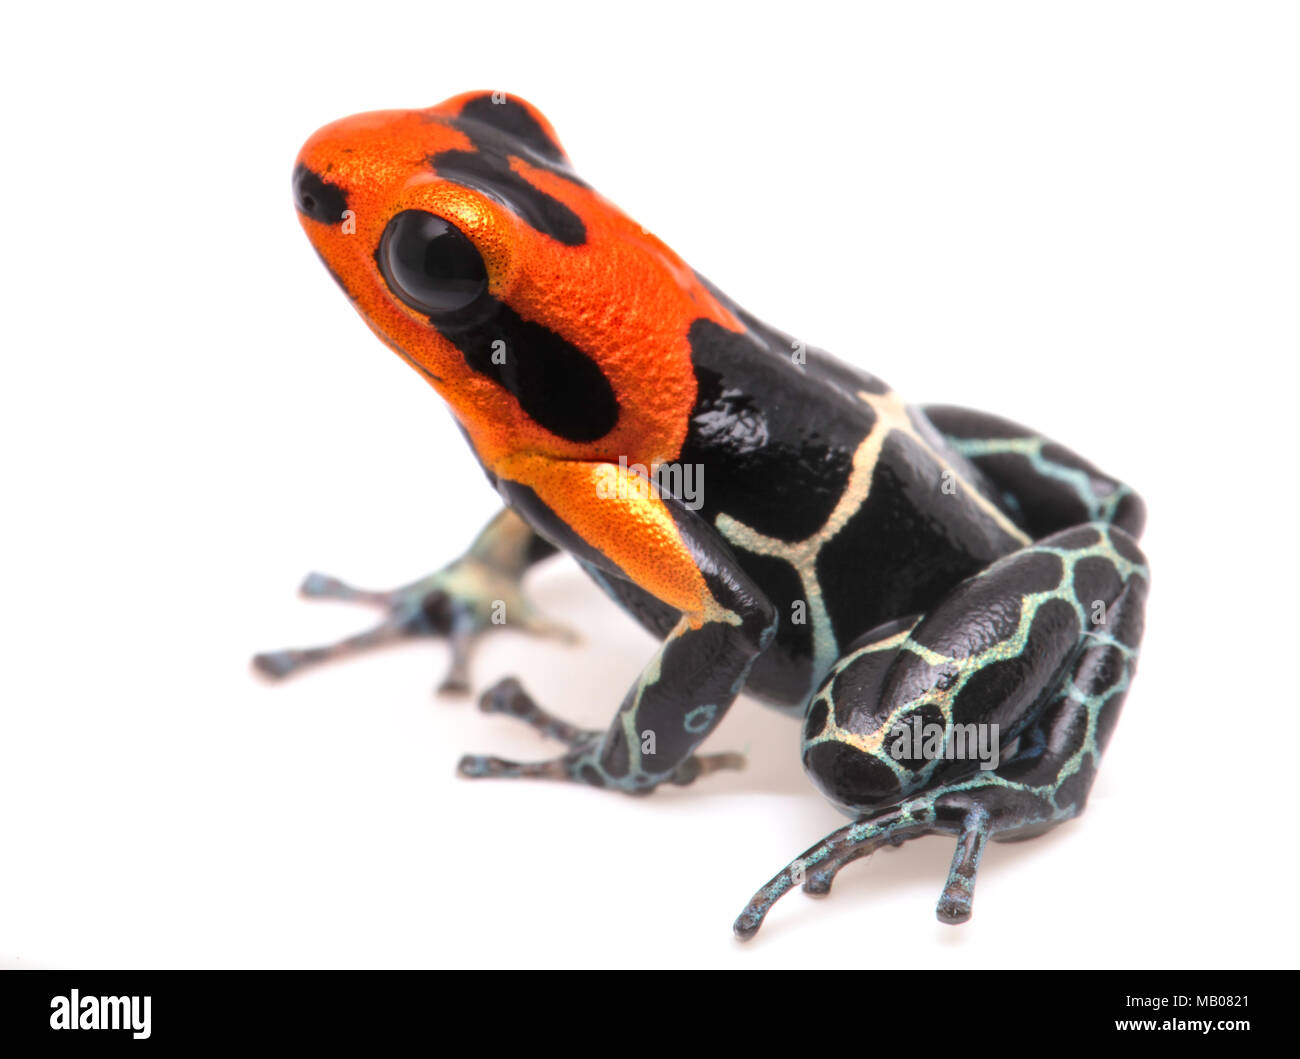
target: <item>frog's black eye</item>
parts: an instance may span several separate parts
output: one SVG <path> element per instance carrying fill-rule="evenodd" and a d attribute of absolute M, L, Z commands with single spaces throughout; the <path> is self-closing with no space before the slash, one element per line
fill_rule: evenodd
<path fill-rule="evenodd" d="M 434 317 L 460 313 L 474 304 L 488 289 L 487 271 L 481 255 L 467 236 L 445 219 L 421 210 L 407 210 L 396 215 L 388 224 L 382 236 L 376 257 L 381 273 L 392 292 L 411 308 Z"/>

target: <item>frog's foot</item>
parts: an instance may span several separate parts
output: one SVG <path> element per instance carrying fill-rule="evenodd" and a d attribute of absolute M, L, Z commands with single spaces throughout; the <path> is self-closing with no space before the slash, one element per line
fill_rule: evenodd
<path fill-rule="evenodd" d="M 934 794 L 926 795 L 878 811 L 836 831 L 795 859 L 755 894 L 732 928 L 742 941 L 754 936 L 775 902 L 796 885 L 801 885 L 805 893 L 815 896 L 828 895 L 835 877 L 842 868 L 882 847 L 897 846 L 910 839 L 932 833 L 955 834 L 959 840 L 936 911 L 939 921 L 958 925 L 970 919 L 975 879 L 982 853 L 991 832 L 991 813 L 976 792 L 966 791 L 963 796 L 938 802 Z M 1004 801 L 1000 792 L 990 791 L 994 804 Z M 1034 813 L 1034 820 L 1042 820 L 1043 813 Z"/>
<path fill-rule="evenodd" d="M 440 693 L 469 691 L 469 658 L 475 640 L 493 626 L 512 626 L 532 633 L 576 641 L 574 632 L 541 616 L 522 593 L 517 579 L 469 556 L 422 580 L 394 590 L 378 591 L 355 588 L 336 578 L 318 573 L 309 574 L 299 590 L 306 598 L 339 600 L 374 605 L 388 612 L 385 619 L 371 629 L 331 644 L 302 648 L 292 648 L 258 654 L 253 659 L 254 666 L 267 677 L 282 678 L 324 661 L 347 656 L 378 645 L 421 636 L 445 636 L 451 649 L 451 665 L 440 686 Z"/>
<path fill-rule="evenodd" d="M 725 769 L 739 770 L 745 767 L 744 755 L 736 753 L 693 754 L 668 775 L 655 777 L 640 773 L 613 776 L 601 763 L 605 731 L 579 728 L 545 710 L 525 690 L 516 678 L 505 678 L 482 695 L 479 705 L 484 713 L 500 713 L 519 719 L 545 736 L 566 744 L 570 750 L 558 758 L 537 762 L 519 763 L 488 755 L 464 755 L 457 766 L 460 774 L 469 778 L 540 778 L 575 782 L 637 794 L 648 793 L 661 783 L 687 785 L 709 773 Z"/>

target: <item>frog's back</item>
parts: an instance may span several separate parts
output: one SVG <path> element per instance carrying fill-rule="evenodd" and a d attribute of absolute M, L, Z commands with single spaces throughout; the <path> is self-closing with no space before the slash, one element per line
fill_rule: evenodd
<path fill-rule="evenodd" d="M 920 411 L 905 406 L 881 380 L 794 340 L 728 303 L 747 330 L 737 333 L 700 319 L 689 332 L 698 390 L 680 463 L 701 468 L 700 513 L 723 534 L 740 564 L 778 608 L 780 623 L 774 642 L 754 665 L 749 690 L 783 704 L 798 705 L 845 647 L 864 632 L 893 619 L 922 613 L 961 580 L 1026 543 L 1027 537 L 993 499 L 993 492 L 978 471 L 943 440 Z"/>

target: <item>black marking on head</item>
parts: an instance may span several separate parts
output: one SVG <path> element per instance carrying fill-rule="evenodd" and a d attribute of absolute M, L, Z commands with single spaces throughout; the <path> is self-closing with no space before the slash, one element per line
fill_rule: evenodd
<path fill-rule="evenodd" d="M 569 247 L 585 244 L 587 236 L 585 223 L 568 206 L 537 188 L 510 167 L 510 157 L 516 157 L 579 186 L 586 186 L 569 168 L 563 152 L 522 104 L 508 99 L 497 104 L 489 93 L 467 101 L 458 117 L 445 122 L 471 139 L 473 150 L 445 150 L 427 159 L 440 177 L 481 192 L 501 201 L 532 227 Z"/>
<path fill-rule="evenodd" d="M 343 220 L 343 214 L 348 208 L 346 191 L 338 186 L 328 182 L 301 162 L 295 169 L 292 182 L 295 205 L 299 212 L 316 221 L 327 224 L 337 224 Z"/>
<path fill-rule="evenodd" d="M 524 412 L 537 424 L 568 441 L 589 442 L 607 435 L 618 422 L 619 408 L 613 389 L 600 367 L 579 348 L 539 323 L 524 319 L 507 304 L 488 295 L 481 324 L 463 325 L 431 320 L 442 335 L 459 347 L 471 369 L 497 382 L 515 396 Z"/>
<path fill-rule="evenodd" d="M 484 94 L 466 101 L 460 113 L 460 121 L 481 124 L 504 133 L 526 147 L 535 155 L 555 165 L 567 165 L 567 159 L 562 149 L 546 132 L 524 105 L 507 97 L 500 102 L 495 101 L 492 94 Z"/>
<path fill-rule="evenodd" d="M 439 177 L 481 192 L 502 202 L 533 228 L 568 246 L 580 246 L 586 242 L 586 228 L 581 218 L 563 203 L 535 187 L 511 168 L 506 154 L 480 147 L 478 151 L 447 150 L 430 157 L 429 162 Z"/>

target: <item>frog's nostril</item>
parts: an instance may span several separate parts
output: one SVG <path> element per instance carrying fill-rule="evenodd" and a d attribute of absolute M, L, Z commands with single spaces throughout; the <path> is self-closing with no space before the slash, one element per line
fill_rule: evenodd
<path fill-rule="evenodd" d="M 307 212 L 313 211 L 315 207 L 315 201 L 313 197 L 309 195 L 303 195 L 302 202 L 303 209 Z"/>

